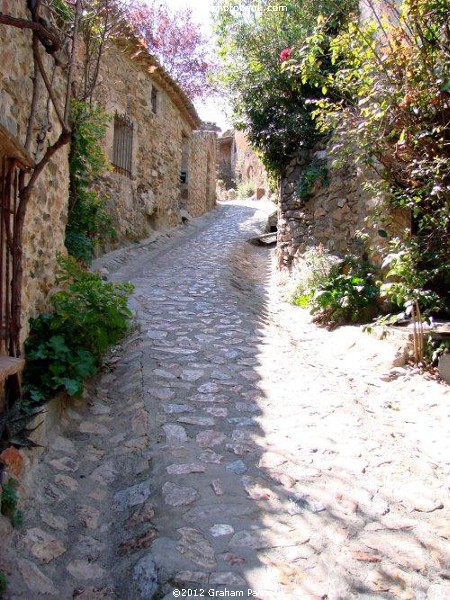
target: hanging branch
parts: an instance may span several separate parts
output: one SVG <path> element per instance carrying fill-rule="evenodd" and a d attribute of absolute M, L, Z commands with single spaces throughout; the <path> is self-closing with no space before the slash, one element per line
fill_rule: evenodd
<path fill-rule="evenodd" d="M 63 129 L 68 129 L 66 121 L 60 109 L 51 84 L 48 78 L 42 59 L 40 55 L 39 44 L 35 36 L 33 38 L 33 54 L 40 73 L 44 82 L 49 96 L 51 100 L 57 116 L 60 123 Z M 67 91 L 67 97 L 69 94 Z"/>
<path fill-rule="evenodd" d="M 89 99 L 92 103 L 92 95 L 96 85 L 99 73 L 101 61 L 103 55 L 104 49 L 109 32 L 108 29 L 109 13 L 108 9 L 106 12 L 104 25 L 100 39 L 94 70 L 92 77 L 89 76 L 89 58 L 86 59 L 86 68 L 85 87 L 84 98 L 85 100 Z M 88 49 L 86 46 L 86 52 Z"/>
<path fill-rule="evenodd" d="M 74 22 L 72 41 L 72 49 L 69 63 L 67 79 L 67 92 L 63 119 L 65 124 L 68 122 L 69 117 L 71 93 L 73 78 L 74 67 L 77 55 L 78 43 L 78 35 L 79 23 L 82 7 L 81 0 L 76 0 Z"/>
<path fill-rule="evenodd" d="M 37 21 L 13 17 L 9 15 L 6 15 L 0 12 L 0 24 L 12 26 L 21 29 L 30 29 L 36 33 L 40 41 L 45 48 L 46 52 L 53 55 L 61 49 L 61 42 L 59 37 L 56 32 L 51 30 L 47 24 L 44 25 L 41 20 Z"/>
<path fill-rule="evenodd" d="M 28 152 L 31 148 L 33 129 L 34 123 L 37 110 L 37 107 L 40 95 L 40 72 L 35 60 L 34 61 L 34 75 L 32 79 L 33 84 L 32 103 L 31 101 L 30 115 L 28 121 L 25 143 L 25 148 Z"/>

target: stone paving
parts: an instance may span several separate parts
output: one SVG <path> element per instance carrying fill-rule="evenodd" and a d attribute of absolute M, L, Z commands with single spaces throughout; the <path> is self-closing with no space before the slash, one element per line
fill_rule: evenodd
<path fill-rule="evenodd" d="M 408 368 L 390 370 L 386 378 L 385 346 L 352 327 L 331 333 L 313 326 L 304 312 L 282 303 L 272 277 L 270 251 L 247 244 L 265 216 L 254 207 L 231 202 L 152 247 L 144 245 L 103 261 L 114 280 L 132 279 L 136 286 L 132 302 L 139 328 L 108 358 L 104 373 L 93 384 L 85 399 L 68 409 L 35 474 L 35 490 L 25 509 L 25 523 L 17 532 L 9 573 L 11 599 L 57 598 L 143 600 L 182 597 L 245 597 L 263 600 L 383 598 L 442 600 L 450 598 L 449 388 Z"/>

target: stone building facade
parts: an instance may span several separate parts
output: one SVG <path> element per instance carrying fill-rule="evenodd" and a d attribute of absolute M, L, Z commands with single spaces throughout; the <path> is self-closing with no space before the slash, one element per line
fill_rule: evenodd
<path fill-rule="evenodd" d="M 215 130 L 206 124 L 201 126 L 200 130 L 194 132 L 191 145 L 190 162 L 190 175 L 188 179 L 189 193 L 187 201 L 186 209 L 191 216 L 196 217 L 213 208 L 216 203 L 216 171 L 217 149 L 217 134 Z"/>
<path fill-rule="evenodd" d="M 105 141 L 105 149 L 112 167 L 99 184 L 99 192 L 108 198 L 107 209 L 111 215 L 117 238 L 108 245 L 107 250 L 147 236 L 152 232 L 179 224 L 185 212 L 197 217 L 215 205 L 216 132 L 202 129 L 202 124 L 193 105 L 182 90 L 166 73 L 138 41 L 128 37 L 107 49 L 102 63 L 96 99 L 112 117 Z"/>
<path fill-rule="evenodd" d="M 223 183 L 225 189 L 235 188 L 238 183 L 254 182 L 255 187 L 257 199 L 268 193 L 268 180 L 266 171 L 262 163 L 250 145 L 247 138 L 246 133 L 232 129 L 227 131 L 219 138 L 218 163 L 218 177 Z"/>
<path fill-rule="evenodd" d="M 46 95 L 42 94 L 37 109 L 30 149 L 26 151 L 24 147 L 32 99 L 33 58 L 31 49 L 32 39 L 31 31 L 0 24 L 0 162 L 2 194 L 9 194 L 13 203 L 16 195 L 6 176 L 12 158 L 17 159 L 16 167 L 32 167 L 40 159 L 48 144 L 56 140 L 61 130 L 52 107 L 47 105 Z M 27 207 L 22 243 L 24 272 L 22 287 L 20 346 L 27 335 L 29 318 L 35 316 L 47 308 L 47 297 L 54 284 L 57 254 L 64 252 L 65 229 L 67 214 L 69 178 L 68 159 L 68 146 L 64 146 L 55 154 L 43 172 L 35 187 Z M 2 303 L 2 334 L 8 329 L 6 300 L 6 288 L 10 288 L 12 258 L 2 229 L 1 251 Z M 17 18 L 30 19 L 25 2 L 14 0 L 1 2 L 3 12 Z M 61 69 L 55 69 L 53 83 L 55 95 L 58 99 L 64 99 L 66 94 L 65 76 Z M 42 59 L 46 67 L 50 67 L 53 60 L 42 50 Z M 14 226 L 14 216 L 11 212 L 9 219 L 11 230 Z M 0 354 L 9 354 L 3 342 Z M 6 208 L 2 208 L 3 220 L 8 212 Z M 9 263 L 9 274 L 5 276 Z"/>
<path fill-rule="evenodd" d="M 118 237 L 99 251 L 105 251 L 144 237 L 155 230 L 171 227 L 181 223 L 183 216 L 197 216 L 215 206 L 215 174 L 217 135 L 213 127 L 202 124 L 193 105 L 183 91 L 148 53 L 139 41 L 128 35 L 126 39 L 110 46 L 104 56 L 95 101 L 106 109 L 112 118 L 105 142 L 105 150 L 112 168 L 98 183 L 99 192 L 108 198 L 108 206 Z M 7 221 L 12 231 L 17 197 L 15 186 L 16 168 L 30 168 L 30 173 L 49 145 L 58 138 L 61 129 L 42 82 L 29 149 L 24 148 L 32 98 L 33 59 L 31 30 L 0 24 L 0 177 L 2 198 L 7 196 L 14 210 L 3 206 L 1 223 Z M 65 253 L 65 230 L 67 222 L 69 186 L 69 143 L 57 151 L 41 175 L 28 203 L 22 242 L 23 260 L 20 349 L 27 335 L 29 319 L 48 309 L 49 294 L 54 287 L 57 268 L 57 255 Z M 7 340 L 10 323 L 12 257 L 6 228 L 0 226 L 0 355 L 10 353 Z M 41 46 L 42 59 L 51 76 L 55 99 L 63 106 L 66 95 L 65 59 L 55 68 L 54 61 Z M 1 10 L 5 15 L 30 20 L 26 0 L 1 0 Z"/>
<path fill-rule="evenodd" d="M 217 166 L 218 178 L 223 184 L 226 190 L 235 188 L 236 184 L 236 174 L 237 150 L 234 138 L 234 130 L 228 130 L 218 139 L 218 155 Z"/>

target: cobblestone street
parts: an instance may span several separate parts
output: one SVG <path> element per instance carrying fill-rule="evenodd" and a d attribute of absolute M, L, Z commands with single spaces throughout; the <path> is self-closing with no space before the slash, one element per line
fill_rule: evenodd
<path fill-rule="evenodd" d="M 283 302 L 276 284 L 271 251 L 246 243 L 261 227 L 268 214 L 254 204 L 227 203 L 169 236 L 101 259 L 112 281 L 132 281 L 136 287 L 132 300 L 137 326 L 126 341 L 109 356 L 103 373 L 93 382 L 86 397 L 69 408 L 35 472 L 33 492 L 25 505 L 24 525 L 16 530 L 10 561 L 10 599 L 146 600 L 176 597 L 177 590 L 197 590 L 197 597 L 221 597 L 242 591 L 242 597 L 270 600 L 357 599 L 446 600 L 450 597 L 450 515 L 449 388 L 405 366 L 383 377 L 389 366 L 389 346 L 349 326 L 330 333 L 313 325 L 306 313 Z"/>

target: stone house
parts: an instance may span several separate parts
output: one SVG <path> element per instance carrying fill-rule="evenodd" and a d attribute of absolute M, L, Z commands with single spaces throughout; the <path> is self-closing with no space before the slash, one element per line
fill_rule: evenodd
<path fill-rule="evenodd" d="M 232 129 L 227 131 L 218 139 L 218 177 L 223 183 L 226 190 L 233 188 L 239 183 L 253 182 L 255 186 L 257 200 L 268 193 L 268 181 L 267 174 L 263 165 L 249 143 L 246 133 Z"/>
<path fill-rule="evenodd" d="M 192 104 L 183 91 L 145 50 L 139 42 L 131 38 L 110 47 L 104 57 L 96 100 L 111 114 L 111 124 L 105 140 L 105 150 L 111 162 L 111 169 L 99 184 L 100 191 L 109 198 L 108 208 L 118 233 L 118 239 L 105 247 L 103 251 L 143 238 L 153 231 L 177 225 L 186 215 L 197 216 L 215 206 L 215 171 L 217 135 L 213 128 L 203 125 Z M 64 254 L 65 227 L 67 222 L 69 185 L 68 144 L 55 153 L 39 178 L 27 205 L 24 228 L 20 244 L 23 255 L 22 298 L 20 306 L 14 306 L 11 295 L 15 259 L 11 242 L 14 235 L 17 213 L 22 209 L 18 206 L 17 181 L 19 170 L 30 169 L 30 174 L 50 143 L 57 139 L 61 131 L 54 109 L 43 92 L 37 107 L 30 143 L 25 149 L 33 88 L 32 30 L 0 24 L 0 184 L 2 217 L 0 221 L 0 355 L 19 356 L 28 332 L 29 319 L 46 310 L 50 293 L 54 286 L 58 253 Z M 42 59 L 49 72 L 53 72 L 53 88 L 56 99 L 64 101 L 66 94 L 66 74 L 63 67 L 54 69 L 54 60 L 41 48 Z M 15 18 L 30 19 L 26 0 L 2 0 L 2 12 Z M 20 319 L 20 323 L 11 316 L 15 310 Z"/>
<path fill-rule="evenodd" d="M 235 173 L 237 149 L 234 138 L 234 130 L 227 130 L 223 135 L 219 137 L 218 144 L 218 154 L 217 167 L 218 179 L 223 182 L 225 189 L 230 189 L 235 187 L 236 183 L 236 171 Z"/>
<path fill-rule="evenodd" d="M 0 354 L 15 354 L 19 352 L 27 333 L 28 319 L 46 309 L 48 293 L 54 285 L 57 253 L 64 253 L 65 227 L 67 216 L 69 177 L 68 156 L 68 144 L 56 152 L 38 180 L 27 207 L 21 244 L 23 255 L 22 297 L 20 311 L 21 331 L 12 331 L 19 326 L 11 320 L 11 284 L 15 276 L 13 269 L 14 258 L 7 228 L 14 235 L 17 211 L 17 178 L 19 169 L 33 168 L 34 164 L 39 161 L 48 143 L 53 143 L 62 131 L 51 105 L 47 107 L 47 100 L 43 93 L 37 108 L 35 121 L 29 148 L 25 150 L 33 87 L 32 35 L 30 30 L 0 24 L 0 167 L 2 206 L 2 225 L 0 229 L 0 293 L 1 345 Z M 30 19 L 25 0 L 2 2 L 2 11 L 16 18 Z M 55 69 L 53 84 L 55 96 L 61 100 L 66 97 L 66 79 L 61 69 Z M 42 51 L 42 61 L 48 69 L 54 60 Z"/>
<path fill-rule="evenodd" d="M 147 236 L 153 231 L 177 225 L 188 215 L 197 217 L 215 206 L 215 171 L 217 135 L 213 128 L 202 123 L 192 103 L 180 87 L 164 70 L 139 41 L 128 36 L 108 48 L 102 62 L 96 100 L 112 117 L 105 141 L 105 149 L 112 167 L 99 184 L 99 191 L 109 199 L 108 205 L 118 237 L 108 248 L 115 247 Z"/>

